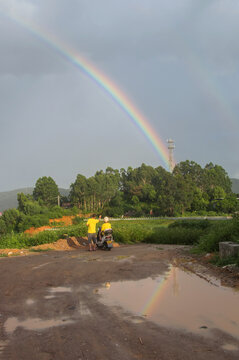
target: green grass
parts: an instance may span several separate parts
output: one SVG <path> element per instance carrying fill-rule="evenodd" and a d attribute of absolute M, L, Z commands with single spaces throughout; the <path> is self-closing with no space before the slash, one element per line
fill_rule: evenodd
<path fill-rule="evenodd" d="M 193 245 L 196 252 L 207 252 L 218 251 L 218 243 L 221 241 L 239 241 L 239 221 L 234 220 L 222 221 L 194 220 L 178 220 L 176 221 L 159 219 L 161 220 L 136 220 L 130 221 L 120 220 L 111 222 L 115 241 L 122 243 L 126 243 L 130 244 L 143 242 L 157 244 L 172 244 Z M 13 233 L 0 237 L 0 248 L 27 248 L 38 245 L 52 243 L 61 238 L 65 238 L 73 236 L 78 237 L 82 237 L 87 236 L 87 229 L 86 222 L 81 222 L 78 224 L 50 231 L 46 231 L 30 236 L 23 233 Z M 103 225 L 101 220 L 99 226 Z"/>
<path fill-rule="evenodd" d="M 217 252 L 219 249 L 219 242 L 228 241 L 230 241 L 239 242 L 239 221 L 235 220 L 229 220 L 227 221 L 220 221 L 216 222 L 211 226 L 210 230 L 200 237 L 200 240 L 197 249 L 200 252 Z"/>
<path fill-rule="evenodd" d="M 221 259 L 218 253 L 217 252 L 213 258 L 212 258 L 210 262 L 215 265 L 222 267 L 222 266 L 234 264 L 239 267 L 239 256 L 233 256 Z"/>
<path fill-rule="evenodd" d="M 5 235 L 0 237 L 0 249 L 9 248 L 9 249 L 14 248 L 18 249 L 23 248 L 28 248 L 34 246 L 43 244 L 52 243 L 62 238 L 74 236 L 78 237 L 87 236 L 87 228 L 85 224 L 83 226 L 75 225 L 58 229 L 56 230 L 46 231 L 40 232 L 37 234 L 29 236 L 28 234 L 20 233 L 13 233 Z"/>

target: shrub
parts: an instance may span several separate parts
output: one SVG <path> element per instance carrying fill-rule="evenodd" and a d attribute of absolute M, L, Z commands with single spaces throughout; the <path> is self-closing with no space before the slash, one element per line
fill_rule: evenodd
<path fill-rule="evenodd" d="M 73 225 L 81 225 L 82 224 L 83 226 L 84 220 L 85 219 L 78 217 L 80 216 L 76 216 L 72 221 Z"/>
<path fill-rule="evenodd" d="M 151 234 L 144 239 L 144 242 L 150 243 L 165 244 L 173 244 L 190 245 L 197 244 L 203 232 L 203 230 L 195 228 L 196 229 L 176 228 L 168 228 L 158 227 L 160 228 L 155 228 Z"/>
<path fill-rule="evenodd" d="M 24 234 L 20 234 L 10 233 L 5 235 L 0 238 L 0 248 L 22 248 L 27 247 L 27 236 Z"/>
<path fill-rule="evenodd" d="M 232 256 L 225 258 L 221 259 L 219 255 L 220 254 L 216 254 L 211 260 L 210 262 L 214 264 L 214 265 L 221 266 L 229 265 L 234 264 L 239 267 L 239 256 Z"/>
<path fill-rule="evenodd" d="M 170 244 L 194 244 L 198 242 L 200 237 L 203 233 L 202 229 L 194 228 L 196 229 L 174 228 L 167 228 L 169 222 L 163 221 L 158 221 L 151 220 L 147 221 L 132 221 L 126 222 L 120 221 L 113 224 L 114 235 L 114 239 L 119 242 L 126 243 L 146 242 L 147 243 Z"/>
<path fill-rule="evenodd" d="M 176 228 L 193 229 L 198 229 L 205 230 L 211 227 L 213 223 L 206 219 L 207 220 L 178 220 L 173 223 L 169 225 L 169 228 Z"/>
<path fill-rule="evenodd" d="M 40 215 L 40 214 L 32 216 L 28 215 L 21 214 L 18 225 L 17 229 L 19 232 L 23 232 L 28 229 L 32 227 L 39 227 L 50 224 L 49 223 L 49 219 L 48 216 L 44 214 Z"/>
<path fill-rule="evenodd" d="M 198 246 L 198 250 L 200 251 L 211 252 L 218 251 L 219 249 L 219 242 L 228 241 L 238 241 L 239 243 L 239 221 L 231 220 L 227 220 L 229 221 L 220 221 L 213 225 L 211 228 L 209 233 L 203 235 L 200 239 Z"/>
<path fill-rule="evenodd" d="M 18 210 L 14 208 L 13 209 L 9 209 L 4 211 L 2 216 L 1 219 L 2 220 L 3 220 L 5 224 L 6 232 L 8 232 L 15 231 L 17 227 L 19 220 L 19 216 L 20 214 Z"/>

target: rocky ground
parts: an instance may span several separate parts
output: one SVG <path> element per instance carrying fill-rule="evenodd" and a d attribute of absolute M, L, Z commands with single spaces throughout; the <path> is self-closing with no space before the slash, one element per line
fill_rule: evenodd
<path fill-rule="evenodd" d="M 136 316 L 120 307 L 103 305 L 99 289 L 113 282 L 128 280 L 138 280 L 166 273 L 170 263 L 195 273 L 209 282 L 214 280 L 221 285 L 239 288 L 239 277 L 236 271 L 228 269 L 219 269 L 208 263 L 206 258 L 201 258 L 191 255 L 187 247 L 174 246 L 136 245 L 116 247 L 109 252 L 105 251 L 88 252 L 82 241 L 81 247 L 66 243 L 73 251 L 46 251 L 39 253 L 30 253 L 27 257 L 25 252 L 17 257 L 1 257 L 0 262 L 0 287 L 1 291 L 0 304 L 0 359 L 28 360 L 51 360 L 55 359 L 90 360 L 106 359 L 119 360 L 143 359 L 148 360 L 181 359 L 179 360 L 204 359 L 215 360 L 239 358 L 239 337 L 235 338 L 215 328 L 209 337 L 177 329 L 164 327 L 141 316 Z"/>

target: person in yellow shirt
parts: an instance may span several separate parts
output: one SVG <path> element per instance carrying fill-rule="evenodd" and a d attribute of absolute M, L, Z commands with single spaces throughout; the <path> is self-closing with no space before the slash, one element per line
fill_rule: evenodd
<path fill-rule="evenodd" d="M 111 226 L 111 224 L 109 222 L 109 218 L 108 217 L 104 217 L 104 223 L 101 228 L 101 230 L 102 234 L 105 230 L 112 229 Z"/>
<path fill-rule="evenodd" d="M 89 251 L 95 251 L 96 249 L 96 224 L 99 223 L 100 219 L 101 219 L 101 215 L 100 214 L 99 219 L 96 219 L 96 215 L 94 213 L 90 219 L 89 218 L 86 225 L 88 226 L 88 237 Z"/>

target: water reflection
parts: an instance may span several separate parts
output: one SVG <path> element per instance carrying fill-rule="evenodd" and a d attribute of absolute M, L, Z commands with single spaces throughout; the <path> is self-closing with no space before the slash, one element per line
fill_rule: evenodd
<path fill-rule="evenodd" d="M 239 299 L 239 294 L 231 289 L 223 287 L 214 286 L 208 282 L 192 273 L 186 272 L 176 267 L 172 266 L 167 273 L 154 279 L 150 278 L 137 281 L 128 281 L 112 283 L 110 288 L 103 288 L 98 291 L 102 296 L 100 301 L 107 305 L 111 305 L 120 306 L 136 315 L 145 317 L 165 327 L 172 327 L 205 334 L 214 328 L 219 329 L 239 338 L 239 313 L 238 309 Z"/>
<path fill-rule="evenodd" d="M 51 327 L 60 326 L 70 324 L 71 324 L 75 321 L 68 319 L 64 318 L 56 319 L 49 319 L 45 320 L 38 318 L 30 318 L 22 321 L 15 317 L 11 317 L 6 320 L 6 321 L 4 325 L 4 328 L 7 334 L 11 334 L 12 333 L 19 327 L 21 327 L 27 330 L 43 330 L 47 329 Z"/>

